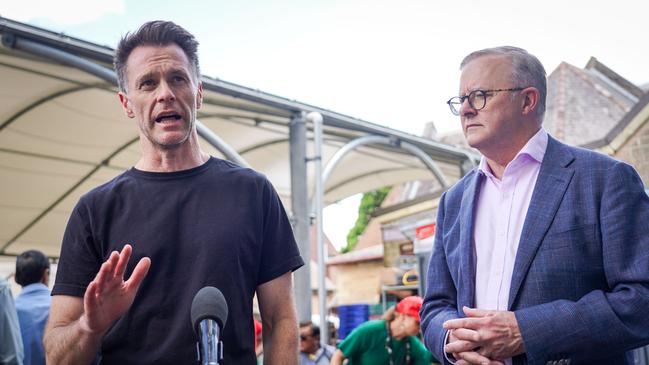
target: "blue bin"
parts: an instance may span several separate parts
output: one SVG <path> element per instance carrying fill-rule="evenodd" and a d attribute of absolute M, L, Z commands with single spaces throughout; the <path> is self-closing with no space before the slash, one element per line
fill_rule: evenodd
<path fill-rule="evenodd" d="M 369 304 L 357 304 L 355 305 L 342 305 L 338 307 L 338 312 L 340 323 L 338 333 L 338 337 L 341 341 L 358 326 L 369 319 Z"/>

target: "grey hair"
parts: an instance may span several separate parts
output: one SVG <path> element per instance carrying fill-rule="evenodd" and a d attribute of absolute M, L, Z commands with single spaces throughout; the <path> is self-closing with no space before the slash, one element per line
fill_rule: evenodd
<path fill-rule="evenodd" d="M 478 58 L 485 56 L 501 56 L 509 58 L 512 64 L 513 71 L 512 76 L 512 81 L 516 84 L 512 87 L 527 87 L 532 86 L 539 90 L 540 95 L 539 100 L 538 107 L 536 111 L 538 116 L 542 117 L 545 111 L 546 103 L 547 88 L 546 71 L 538 58 L 521 48 L 510 46 L 502 46 L 500 47 L 488 48 L 476 51 L 471 53 L 464 58 L 460 66 L 460 71 L 470 62 Z"/>

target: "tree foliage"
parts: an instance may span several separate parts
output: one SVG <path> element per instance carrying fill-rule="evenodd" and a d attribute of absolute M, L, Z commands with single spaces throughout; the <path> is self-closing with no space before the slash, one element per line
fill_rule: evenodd
<path fill-rule="evenodd" d="M 383 201 L 390 191 L 391 187 L 384 187 L 377 190 L 364 193 L 361 199 L 358 211 L 358 217 L 355 224 L 348 234 L 347 237 L 347 245 L 342 248 L 341 252 L 344 253 L 350 252 L 358 242 L 359 235 L 362 235 L 370 220 L 372 214 L 376 208 L 380 206 Z"/>

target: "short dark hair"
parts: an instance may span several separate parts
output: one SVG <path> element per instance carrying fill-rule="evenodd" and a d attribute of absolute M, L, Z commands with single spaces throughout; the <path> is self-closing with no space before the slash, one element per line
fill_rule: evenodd
<path fill-rule="evenodd" d="M 320 328 L 310 321 L 305 321 L 307 322 L 301 322 L 299 325 L 300 328 L 306 327 L 310 327 L 311 332 L 311 336 L 315 337 L 319 337 L 320 335 Z"/>
<path fill-rule="evenodd" d="M 43 276 L 44 271 L 50 268 L 50 264 L 48 258 L 40 251 L 34 250 L 30 250 L 24 252 L 17 257 L 16 262 L 15 280 L 19 285 L 24 286 L 40 282 Z"/>
<path fill-rule="evenodd" d="M 165 46 L 174 43 L 178 45 L 185 53 L 194 69 L 195 75 L 199 80 L 200 72 L 197 51 L 199 43 L 193 35 L 185 29 L 178 25 L 170 21 L 165 21 L 157 20 L 144 23 L 135 33 L 128 33 L 121 38 L 115 51 L 114 64 L 118 79 L 118 85 L 121 91 L 127 91 L 126 65 L 128 57 L 135 48 L 139 46 L 146 45 Z"/>

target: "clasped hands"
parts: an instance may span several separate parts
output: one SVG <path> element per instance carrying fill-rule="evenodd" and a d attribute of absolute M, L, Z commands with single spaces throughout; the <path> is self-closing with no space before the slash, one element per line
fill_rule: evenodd
<path fill-rule="evenodd" d="M 449 331 L 447 343 L 444 348 L 445 352 L 453 355 L 457 361 L 457 365 L 479 364 L 484 365 L 503 365 L 505 359 L 524 353 L 524 346 L 516 318 L 513 312 L 507 311 L 485 310 L 462 307 L 466 317 L 446 321 L 442 327 Z"/>

